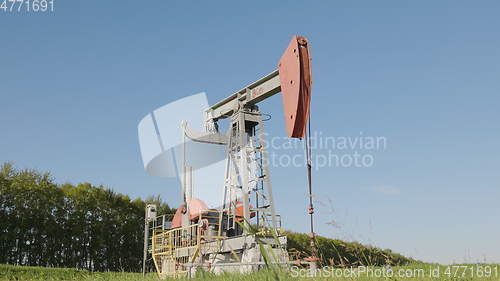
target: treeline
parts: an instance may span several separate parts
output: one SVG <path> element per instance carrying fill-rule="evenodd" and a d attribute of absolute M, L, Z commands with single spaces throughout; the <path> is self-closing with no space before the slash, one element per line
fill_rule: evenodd
<path fill-rule="evenodd" d="M 158 203 L 160 213 L 171 213 L 176 210 L 171 209 L 158 198 L 151 198 L 147 200 L 136 199 L 132 200 L 127 196 L 112 191 L 101 186 L 96 186 L 86 183 L 75 185 L 67 184 L 57 185 L 48 173 L 42 173 L 32 170 L 17 170 L 7 162 L 0 167 L 0 263 L 19 265 L 78 268 L 93 271 L 140 271 L 142 266 L 143 234 L 145 205 L 149 203 Z"/>
<path fill-rule="evenodd" d="M 355 242 L 347 242 L 340 240 L 327 238 L 322 236 L 316 236 L 316 243 L 321 261 L 323 265 L 346 267 L 351 266 L 373 266 L 396 265 L 405 265 L 417 262 L 416 260 L 394 253 L 390 249 L 383 250 L 376 247 L 368 246 Z M 309 235 L 300 233 L 291 232 L 287 232 L 288 244 L 288 249 L 291 259 L 299 258 L 303 258 L 311 255 L 310 239 Z"/>
<path fill-rule="evenodd" d="M 151 203 L 157 204 L 159 214 L 172 214 L 176 211 L 163 203 L 159 197 L 143 200 L 139 199 L 131 200 L 128 196 L 116 193 L 102 186 L 96 186 L 86 183 L 75 185 L 67 184 L 57 185 L 48 173 L 42 173 L 32 170 L 17 170 L 7 162 L 0 167 L 0 263 L 18 265 L 77 268 L 93 271 L 141 271 L 142 266 L 144 215 L 145 205 Z M 353 242 L 347 242 L 317 236 L 317 245 L 323 265 L 349 266 L 354 265 L 403 265 L 414 261 L 398 254 Z M 304 258 L 311 255 L 308 235 L 288 232 L 288 248 L 291 259 Z"/>

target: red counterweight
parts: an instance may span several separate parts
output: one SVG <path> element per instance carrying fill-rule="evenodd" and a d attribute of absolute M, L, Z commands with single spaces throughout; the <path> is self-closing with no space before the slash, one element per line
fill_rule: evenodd
<path fill-rule="evenodd" d="M 300 36 L 294 36 L 288 46 L 281 58 L 278 65 L 279 74 L 287 133 L 289 138 L 303 138 L 305 133 L 306 126 L 309 119 L 311 88 L 312 84 L 310 51 L 307 39 Z"/>

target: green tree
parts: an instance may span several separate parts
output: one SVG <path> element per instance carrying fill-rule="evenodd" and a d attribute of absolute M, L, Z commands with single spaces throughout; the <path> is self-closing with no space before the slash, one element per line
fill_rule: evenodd
<path fill-rule="evenodd" d="M 146 201 L 139 199 L 131 200 L 128 196 L 116 193 L 102 186 L 94 186 L 89 183 L 82 183 L 75 186 L 69 183 L 57 185 L 48 173 L 42 173 L 32 170 L 16 170 L 11 163 L 4 163 L 0 169 L 0 251 L 5 254 L 0 255 L 0 263 L 57 267 L 70 267 L 95 271 L 140 271 L 142 262 L 143 224 L 146 204 L 153 203 L 158 204 L 160 212 L 172 214 L 176 211 L 163 202 L 159 196 L 149 197 Z"/>

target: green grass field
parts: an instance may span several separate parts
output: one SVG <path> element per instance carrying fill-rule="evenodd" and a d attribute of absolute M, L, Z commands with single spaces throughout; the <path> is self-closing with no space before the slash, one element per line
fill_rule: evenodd
<path fill-rule="evenodd" d="M 295 280 L 299 281 L 306 280 L 314 281 L 318 280 L 349 281 L 357 280 L 362 281 L 382 280 L 401 281 L 406 280 L 411 281 L 450 280 L 485 281 L 500 280 L 500 265 L 492 264 L 487 265 L 483 264 L 479 265 L 472 264 L 466 265 L 442 266 L 427 264 L 415 264 L 407 266 L 394 267 L 389 271 L 382 267 L 367 267 L 363 269 L 352 270 L 348 268 L 323 268 L 315 278 L 306 276 L 307 272 L 294 269 L 288 272 L 281 271 L 265 270 L 256 273 L 243 275 L 239 274 L 229 274 L 217 276 L 205 274 L 190 280 L 226 281 L 231 280 L 246 281 L 269 280 Z M 51 268 L 0 265 L 0 280 L 42 281 L 62 280 L 83 281 L 91 280 L 114 281 L 143 281 L 158 280 L 157 274 L 149 274 L 144 277 L 138 273 L 104 272 L 93 273 L 87 271 L 71 269 Z"/>

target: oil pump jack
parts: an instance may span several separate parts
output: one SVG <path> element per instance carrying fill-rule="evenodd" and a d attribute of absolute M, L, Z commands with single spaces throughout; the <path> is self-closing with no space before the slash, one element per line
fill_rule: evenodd
<path fill-rule="evenodd" d="M 204 122 L 205 132 L 198 132 L 190 128 L 187 122 L 180 124 L 184 137 L 194 142 L 225 146 L 226 160 L 223 190 L 223 199 L 220 207 L 211 209 L 201 199 L 193 198 L 189 186 L 189 180 L 183 179 L 183 205 L 178 208 L 168 228 L 153 229 L 151 234 L 149 252 L 153 259 L 155 267 L 160 277 L 189 276 L 198 268 L 217 273 L 222 272 L 250 272 L 258 269 L 269 263 L 284 264 L 289 262 L 286 246 L 286 236 L 281 233 L 281 218 L 275 211 L 264 128 L 263 115 L 259 110 L 258 104 L 268 98 L 281 92 L 288 137 L 306 139 L 306 156 L 310 157 L 310 148 L 307 137 L 310 108 L 311 86 L 311 61 L 308 41 L 305 37 L 294 36 L 280 59 L 276 70 L 209 107 L 204 112 Z M 226 132 L 219 132 L 219 121 L 226 119 L 229 127 Z M 312 200 L 310 196 L 311 232 L 314 238 L 312 226 Z M 189 167 L 185 165 L 183 175 L 189 177 Z M 310 185 L 310 161 L 308 161 L 309 190 L 311 196 Z"/>

